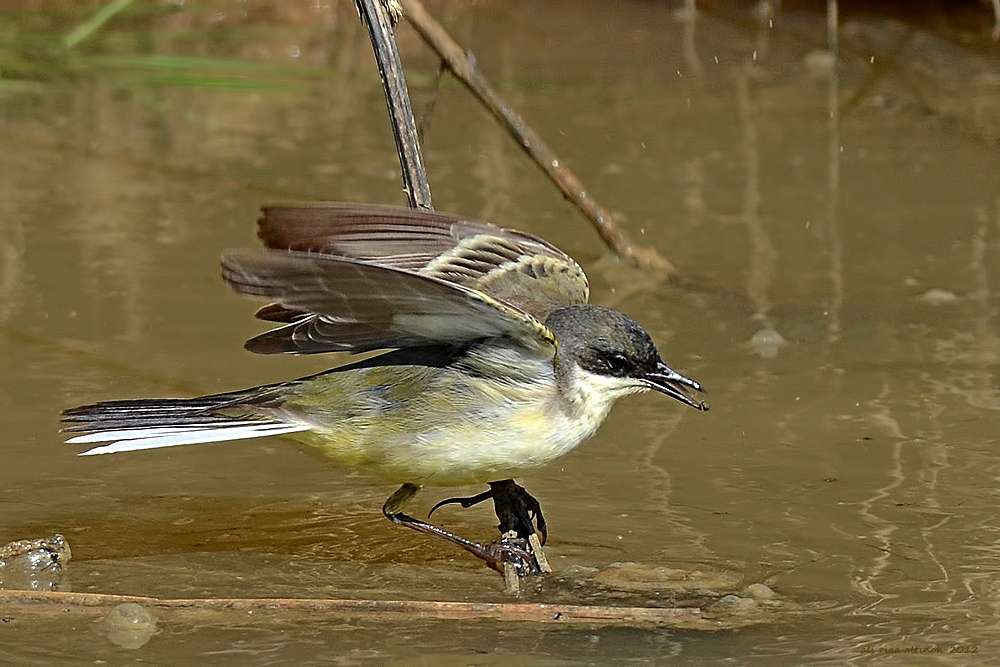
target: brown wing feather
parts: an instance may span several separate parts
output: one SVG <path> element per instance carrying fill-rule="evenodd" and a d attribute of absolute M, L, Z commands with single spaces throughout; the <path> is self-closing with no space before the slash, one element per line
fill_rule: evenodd
<path fill-rule="evenodd" d="M 317 202 L 305 204 L 278 204 L 263 207 L 257 234 L 268 248 L 302 251 L 349 258 L 439 279 L 473 289 L 542 320 L 555 308 L 587 302 L 589 287 L 585 274 L 572 258 L 542 239 L 529 234 L 445 213 L 381 205 Z"/>
<path fill-rule="evenodd" d="M 421 346 L 431 344 L 453 344 L 491 336 L 509 335 L 532 347 L 552 346 L 552 333 L 532 316 L 477 291 L 436 278 L 346 258 L 299 251 L 257 250 L 230 250 L 222 257 L 222 277 L 240 294 L 277 301 L 262 310 L 266 319 L 290 323 L 248 341 L 247 348 L 257 353 L 353 351 Z"/>
<path fill-rule="evenodd" d="M 332 202 L 289 203 L 264 206 L 258 222 L 258 236 L 266 247 L 281 250 L 294 250 L 348 257 L 417 272 L 441 253 L 451 248 L 466 234 L 472 235 L 495 226 L 483 223 L 472 223 L 454 215 L 389 206 Z"/>

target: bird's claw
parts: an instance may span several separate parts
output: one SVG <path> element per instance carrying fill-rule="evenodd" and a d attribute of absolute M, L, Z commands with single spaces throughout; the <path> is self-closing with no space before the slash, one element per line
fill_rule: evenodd
<path fill-rule="evenodd" d="M 475 496 L 448 498 L 434 505 L 428 514 L 429 518 L 441 505 L 458 504 L 466 509 L 489 499 L 493 500 L 502 538 L 497 541 L 484 544 L 466 539 L 428 523 L 406 515 L 400 511 L 419 489 L 415 484 L 405 484 L 387 500 L 383 508 L 384 515 L 395 523 L 406 526 L 423 533 L 435 535 L 460 547 L 484 561 L 490 568 L 505 574 L 505 565 L 510 565 L 518 577 L 540 574 L 551 571 L 540 548 L 545 542 L 547 535 L 546 524 L 537 500 L 511 479 L 491 482 L 488 490 Z"/>
<path fill-rule="evenodd" d="M 450 504 L 457 504 L 466 509 L 489 499 L 493 499 L 496 514 L 500 522 L 498 527 L 502 535 L 512 531 L 524 540 L 537 531 L 541 536 L 540 544 L 545 545 L 547 537 L 547 526 L 538 501 L 521 486 L 510 479 L 489 483 L 490 489 L 474 496 L 449 498 L 439 502 L 431 508 L 428 518 L 440 507 Z"/>
<path fill-rule="evenodd" d="M 504 573 L 504 564 L 511 564 L 519 577 L 542 574 L 543 571 L 529 545 L 528 539 L 520 538 L 505 538 L 481 546 L 483 551 L 476 555 L 486 562 L 488 566 L 500 573 Z"/>

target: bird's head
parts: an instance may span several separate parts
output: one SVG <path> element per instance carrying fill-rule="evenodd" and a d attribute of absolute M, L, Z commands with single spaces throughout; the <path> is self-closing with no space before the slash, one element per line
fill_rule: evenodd
<path fill-rule="evenodd" d="M 586 304 L 566 307 L 553 311 L 545 323 L 554 333 L 558 343 L 556 362 L 557 377 L 568 391 L 595 394 L 610 402 L 622 396 L 651 389 L 656 390 L 699 410 L 708 410 L 707 403 L 695 398 L 693 393 L 705 391 L 699 383 L 675 371 L 663 361 L 649 334 L 633 319 L 618 311 L 598 306 Z"/>

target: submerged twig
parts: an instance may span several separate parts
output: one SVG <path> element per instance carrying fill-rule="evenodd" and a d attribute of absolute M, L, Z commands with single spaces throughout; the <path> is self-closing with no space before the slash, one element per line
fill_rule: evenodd
<path fill-rule="evenodd" d="M 636 246 L 625 231 L 616 224 L 611 214 L 590 195 L 573 173 L 566 168 L 552 149 L 503 100 L 479 71 L 473 60 L 434 18 L 426 10 L 418 0 L 399 0 L 405 16 L 429 46 L 435 50 L 455 75 L 487 108 L 515 138 L 523 149 L 561 190 L 593 223 L 600 236 L 611 249 L 621 257 L 642 268 L 655 269 L 667 277 L 676 277 L 678 273 L 672 264 L 653 249 Z"/>
<path fill-rule="evenodd" d="M 531 533 L 527 540 L 527 550 L 534 560 L 534 564 L 539 574 L 551 574 L 553 571 L 546 558 L 537 533 Z M 516 566 L 507 560 L 504 564 L 503 572 L 505 584 L 505 592 L 509 595 L 518 597 L 521 593 L 521 577 Z M 511 530 L 502 535 L 502 540 L 515 540 L 519 537 L 517 531 Z"/>
<path fill-rule="evenodd" d="M 478 620 L 517 621 L 547 624 L 580 624 L 638 626 L 666 626 L 680 628 L 715 630 L 723 626 L 719 619 L 712 619 L 697 607 L 614 607 L 560 604 L 524 603 L 486 603 L 451 601 L 269 598 L 218 598 L 172 599 L 108 594 L 37 591 L 0 590 L 0 604 L 6 618 L 18 613 L 53 613 L 64 617 L 67 613 L 104 614 L 119 604 L 134 603 L 153 611 L 161 621 L 173 615 L 177 620 L 209 613 L 217 613 L 245 622 L 249 612 L 259 621 L 273 616 L 285 620 L 301 617 L 313 622 L 325 620 L 320 614 L 330 617 L 361 617 L 382 620 Z"/>

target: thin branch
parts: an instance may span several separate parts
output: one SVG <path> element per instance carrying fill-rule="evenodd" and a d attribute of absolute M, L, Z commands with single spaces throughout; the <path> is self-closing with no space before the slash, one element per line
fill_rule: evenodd
<path fill-rule="evenodd" d="M 562 191 L 593 223 L 598 233 L 608 246 L 621 257 L 638 266 L 659 271 L 668 278 L 676 277 L 678 273 L 671 263 L 651 248 L 638 247 L 614 221 L 612 215 L 591 196 L 572 172 L 565 168 L 557 155 L 502 99 L 479 71 L 474 61 L 434 18 L 426 10 L 418 0 L 399 0 L 405 16 L 429 46 L 435 50 L 455 75 L 486 107 L 490 112 L 512 135 L 535 162 Z"/>
<path fill-rule="evenodd" d="M 380 0 L 356 0 L 359 12 L 369 32 L 382 81 L 401 167 L 404 187 L 411 208 L 433 209 L 430 188 L 420 148 L 418 136 L 402 65 L 395 42 L 389 10 Z"/>

